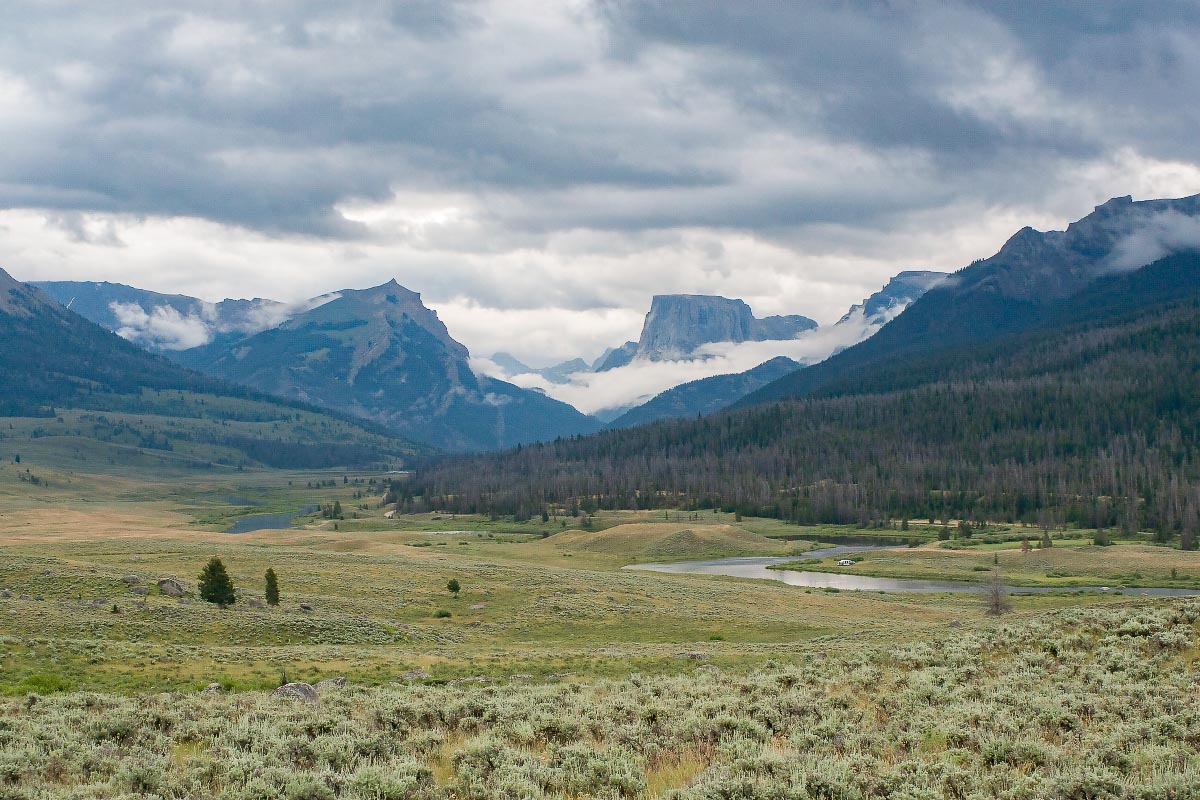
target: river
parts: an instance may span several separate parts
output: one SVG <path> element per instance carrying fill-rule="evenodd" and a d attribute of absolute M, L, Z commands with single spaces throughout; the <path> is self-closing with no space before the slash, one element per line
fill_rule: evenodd
<path fill-rule="evenodd" d="M 808 558 L 822 558 L 845 553 L 854 553 L 890 548 L 879 546 L 837 546 L 814 550 L 792 557 L 737 557 L 708 560 L 628 565 L 625 569 L 675 574 L 701 574 L 773 580 L 796 586 L 826 589 L 896 593 L 944 593 L 980 592 L 985 584 L 976 582 L 885 578 L 850 574 L 767 569 L 772 565 Z M 1015 587 L 1008 587 L 1012 594 L 1025 594 L 1058 591 L 1072 591 L 1121 592 L 1126 595 L 1159 596 L 1196 596 L 1200 591 L 1174 588 L 1145 588 L 1088 586 L 1082 587 Z"/>

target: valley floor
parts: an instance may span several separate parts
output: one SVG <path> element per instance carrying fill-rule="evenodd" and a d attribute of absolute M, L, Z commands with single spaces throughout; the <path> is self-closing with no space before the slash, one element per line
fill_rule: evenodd
<path fill-rule="evenodd" d="M 815 543 L 765 538 L 797 531 L 778 523 L 710 512 L 599 514 L 584 531 L 571 516 L 517 523 L 431 514 L 390 521 L 382 516 L 382 475 L 265 472 L 101 476 L 43 470 L 34 484 L 13 464 L 0 467 L 0 634 L 0 763 L 0 797 L 629 797 L 1029 797 L 1159 797 L 1200 792 L 1200 712 L 1195 691 L 1200 602 L 1061 593 L 1014 597 L 1015 612 L 996 620 L 971 595 L 894 595 L 806 590 L 774 582 L 622 571 L 629 562 L 747 554 L 803 557 Z M 899 550 L 871 553 L 856 569 L 944 570 L 959 564 L 1024 564 L 1028 572 L 1064 569 L 1091 583 L 1139 571 L 1147 582 L 1195 579 L 1195 554 L 1131 544 L 1108 548 L 1058 546 L 1042 554 L 1021 554 L 1011 541 L 1000 551 Z M 222 532 L 244 515 L 336 503 L 343 518 L 308 517 L 303 528 L 234 535 Z M 195 598 L 196 575 L 211 556 L 221 557 L 241 593 L 235 606 L 222 610 Z M 317 682 L 337 675 L 349 680 L 311 704 L 268 696 L 283 681 Z M 268 566 L 280 575 L 281 606 L 258 607 Z M 167 576 L 181 578 L 188 593 L 172 599 L 156 586 Z M 852 536 L 853 530 L 829 529 L 812 535 Z"/>

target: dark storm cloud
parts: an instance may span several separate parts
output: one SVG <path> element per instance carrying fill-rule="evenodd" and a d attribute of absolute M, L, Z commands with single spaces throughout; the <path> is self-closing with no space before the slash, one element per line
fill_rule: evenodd
<path fill-rule="evenodd" d="M 1040 196 L 1070 171 L 1134 145 L 1143 155 L 1195 162 L 1197 114 L 1189 92 L 1200 83 L 1200 11 L 1185 3 L 961 3 L 608 2 L 577 8 L 424 1 L 276 4 L 211 3 L 10 4 L 0 36 L 0 129 L 0 206 L 196 217 L 267 232 L 354 238 L 368 231 L 336 210 L 346 201 L 386 201 L 396 191 L 475 193 L 490 231 L 517 236 L 583 228 L 630 230 L 671 227 L 732 227 L 776 235 L 813 224 L 886 225 L 897 215 L 964 202 L 1004 204 Z"/>

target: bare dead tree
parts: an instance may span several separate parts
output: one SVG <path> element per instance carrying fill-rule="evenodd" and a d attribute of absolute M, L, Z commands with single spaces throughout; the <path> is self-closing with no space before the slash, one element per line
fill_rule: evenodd
<path fill-rule="evenodd" d="M 992 616 L 999 616 L 1012 610 L 1012 604 L 1010 600 L 1008 588 L 998 569 L 993 569 L 983 592 L 983 600 L 986 613 Z"/>

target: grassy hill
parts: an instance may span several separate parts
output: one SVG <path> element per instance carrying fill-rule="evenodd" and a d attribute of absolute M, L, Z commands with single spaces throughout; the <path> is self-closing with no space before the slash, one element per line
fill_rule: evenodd
<path fill-rule="evenodd" d="M 654 522 L 618 525 L 601 531 L 571 530 L 551 536 L 543 544 L 561 550 L 613 556 L 626 563 L 645 561 L 673 561 L 747 555 L 787 555 L 796 551 L 795 545 L 768 538 L 732 525 L 716 525 Z"/>

